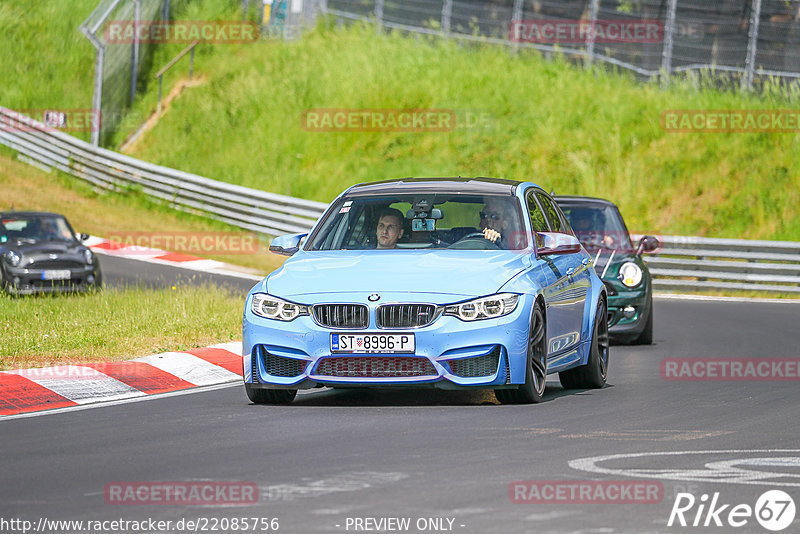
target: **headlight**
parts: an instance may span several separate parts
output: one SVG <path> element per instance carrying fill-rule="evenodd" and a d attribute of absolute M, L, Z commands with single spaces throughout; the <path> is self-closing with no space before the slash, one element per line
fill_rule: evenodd
<path fill-rule="evenodd" d="M 21 256 L 17 253 L 12 250 L 7 250 L 3 256 L 8 263 L 13 267 L 17 267 L 21 261 Z"/>
<path fill-rule="evenodd" d="M 89 249 L 85 249 L 83 252 L 83 256 L 87 264 L 91 265 L 93 264 L 95 260 L 94 255 Z"/>
<path fill-rule="evenodd" d="M 518 303 L 519 295 L 510 293 L 502 293 L 445 306 L 444 314 L 447 315 L 455 316 L 465 321 L 471 321 L 495 318 L 507 315 L 514 311 Z"/>
<path fill-rule="evenodd" d="M 636 264 L 632 262 L 625 262 L 620 268 L 618 277 L 624 285 L 631 288 L 639 285 L 642 280 L 642 269 Z"/>
<path fill-rule="evenodd" d="M 270 319 L 285 321 L 291 321 L 300 316 L 309 314 L 307 306 L 290 302 L 262 293 L 258 293 L 253 296 L 251 307 L 252 312 L 258 316 Z"/>

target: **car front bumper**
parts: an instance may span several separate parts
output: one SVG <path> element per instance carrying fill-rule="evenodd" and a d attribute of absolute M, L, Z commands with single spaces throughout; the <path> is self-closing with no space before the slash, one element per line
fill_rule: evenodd
<path fill-rule="evenodd" d="M 57 280 L 49 280 L 44 277 L 45 271 L 54 269 L 39 269 L 4 267 L 3 278 L 3 285 L 8 293 L 15 295 L 26 295 L 42 293 L 52 293 L 86 291 L 100 287 L 102 281 L 99 269 L 96 265 L 80 267 L 72 267 L 68 269 L 55 269 L 59 270 L 70 270 L 69 278 Z"/>
<path fill-rule="evenodd" d="M 516 309 L 510 314 L 501 318 L 467 322 L 451 316 L 439 316 L 430 326 L 414 329 L 381 329 L 375 327 L 375 306 L 370 304 L 370 327 L 360 330 L 342 330 L 320 326 L 309 316 L 301 316 L 289 323 L 255 316 L 250 309 L 252 296 L 248 297 L 243 324 L 243 380 L 252 388 L 302 389 L 320 386 L 361 387 L 429 386 L 446 389 L 478 387 L 513 387 L 524 382 L 525 378 L 532 297 L 521 295 Z M 331 333 L 411 334 L 415 336 L 415 353 L 348 354 L 331 352 Z"/>

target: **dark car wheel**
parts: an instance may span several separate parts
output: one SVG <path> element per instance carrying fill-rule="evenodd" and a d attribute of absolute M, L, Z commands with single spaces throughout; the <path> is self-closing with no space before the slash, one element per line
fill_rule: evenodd
<path fill-rule="evenodd" d="M 288 389 L 284 390 L 262 389 L 253 388 L 250 384 L 245 383 L 245 389 L 248 397 L 254 404 L 287 404 L 292 402 L 296 396 L 298 390 L 292 390 Z"/>
<path fill-rule="evenodd" d="M 639 336 L 633 341 L 634 344 L 649 345 L 653 343 L 653 308 L 652 295 L 648 298 L 647 312 L 648 316 L 643 330 Z"/>
<path fill-rule="evenodd" d="M 602 388 L 606 383 L 609 359 L 609 341 L 607 317 L 607 310 L 605 300 L 601 298 L 598 304 L 593 330 L 589 359 L 585 365 L 559 373 L 559 378 L 563 387 L 568 389 L 577 388 Z"/>
<path fill-rule="evenodd" d="M 529 336 L 525 383 L 517 389 L 500 389 L 495 391 L 496 398 L 503 404 L 528 404 L 541 402 L 546 386 L 546 354 L 547 345 L 545 331 L 545 320 L 541 305 L 537 302 L 532 313 L 531 326 Z"/>

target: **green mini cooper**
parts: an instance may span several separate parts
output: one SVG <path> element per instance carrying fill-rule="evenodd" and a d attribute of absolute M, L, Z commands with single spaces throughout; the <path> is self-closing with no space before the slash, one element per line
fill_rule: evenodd
<path fill-rule="evenodd" d="M 634 248 L 625 222 L 616 205 L 607 200 L 580 196 L 557 196 L 556 200 L 568 219 L 577 237 L 594 258 L 594 268 L 608 290 L 608 313 L 609 335 L 617 342 L 640 344 L 651 344 L 653 337 L 653 318 L 652 279 L 647 266 L 641 256 L 643 252 L 651 252 L 659 248 L 659 242 L 654 236 L 643 236 Z"/>

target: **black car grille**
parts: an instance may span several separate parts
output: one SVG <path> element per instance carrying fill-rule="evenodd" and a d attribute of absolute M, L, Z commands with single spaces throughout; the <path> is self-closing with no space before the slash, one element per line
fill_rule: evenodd
<path fill-rule="evenodd" d="M 404 356 L 348 356 L 346 357 L 328 357 L 321 359 L 315 374 L 320 376 L 360 378 L 393 377 L 408 377 L 438 375 L 432 364 L 427 358 Z"/>
<path fill-rule="evenodd" d="M 258 371 L 257 358 L 261 359 L 264 368 L 267 374 L 278 377 L 293 377 L 301 375 L 304 372 L 308 362 L 303 360 L 278 356 L 267 352 L 263 346 L 258 346 L 254 351 L 252 362 L 252 370 L 253 382 L 260 383 Z"/>
<path fill-rule="evenodd" d="M 369 323 L 369 315 L 367 306 L 356 304 L 322 304 L 313 306 L 312 310 L 315 320 L 322 326 L 333 328 L 366 328 Z"/>
<path fill-rule="evenodd" d="M 615 310 L 613 310 L 609 309 L 607 315 L 607 321 L 609 326 L 611 326 L 615 323 L 617 318 L 617 314 Z"/>
<path fill-rule="evenodd" d="M 435 320 L 437 315 L 437 311 L 436 306 L 428 304 L 391 304 L 378 307 L 377 318 L 378 326 L 384 328 L 414 328 L 427 326 Z"/>
<path fill-rule="evenodd" d="M 284 377 L 293 377 L 298 376 L 303 373 L 308 362 L 304 360 L 283 357 L 271 354 L 262 349 L 262 359 L 266 373 L 273 376 Z"/>
<path fill-rule="evenodd" d="M 463 358 L 448 360 L 448 364 L 454 375 L 464 378 L 469 378 L 489 376 L 493 375 L 497 372 L 500 354 L 500 347 L 498 346 L 489 353 L 481 356 L 468 358 Z"/>
<path fill-rule="evenodd" d="M 31 269 L 78 269 L 86 267 L 88 265 L 82 262 L 59 259 L 52 260 L 48 259 L 39 259 L 41 260 L 36 260 L 26 265 L 25 267 Z"/>

